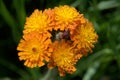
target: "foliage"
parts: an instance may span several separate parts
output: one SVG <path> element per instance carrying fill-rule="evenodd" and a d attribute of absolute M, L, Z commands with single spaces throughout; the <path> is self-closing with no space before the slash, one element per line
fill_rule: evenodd
<path fill-rule="evenodd" d="M 0 80 L 51 80 L 120 80 L 120 29 L 120 1 L 118 0 L 50 0 L 52 1 L 46 0 L 9 0 L 11 1 L 5 0 L 0 0 Z M 23 62 L 20 62 L 18 59 L 16 48 L 19 41 L 22 35 L 22 32 L 25 20 L 25 17 L 30 15 L 33 11 L 36 8 L 44 10 L 46 8 L 51 8 L 59 5 L 63 5 L 65 4 L 76 7 L 80 12 L 81 13 L 93 23 L 97 33 L 98 33 L 99 37 L 99 41 L 93 51 L 93 53 L 86 56 L 82 58 L 79 61 L 76 66 L 77 67 L 77 71 L 73 74 L 72 75 L 68 74 L 64 77 L 60 77 L 56 74 L 56 70 L 48 71 L 47 72 L 46 66 L 39 68 L 30 69 L 23 66 Z"/>

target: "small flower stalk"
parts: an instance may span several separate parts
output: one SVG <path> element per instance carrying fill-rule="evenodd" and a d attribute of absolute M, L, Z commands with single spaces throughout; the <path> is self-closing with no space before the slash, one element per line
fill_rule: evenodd
<path fill-rule="evenodd" d="M 80 58 L 88 54 L 88 52 L 92 52 L 92 48 L 94 48 L 94 44 L 97 42 L 98 38 L 98 36 L 95 31 L 93 24 L 87 20 L 84 16 L 73 7 L 67 6 L 69 5 L 65 5 L 63 6 L 59 6 L 52 9 L 46 9 L 43 11 L 36 9 L 34 11 L 30 16 L 26 18 L 25 26 L 23 32 L 23 36 L 18 45 L 17 50 L 19 51 L 18 54 L 20 60 L 24 60 L 24 65 L 31 68 L 44 66 L 45 65 L 47 64 L 49 69 L 51 69 L 57 67 L 59 72 L 60 77 L 65 75 L 65 73 L 73 74 L 77 69 L 76 70 L 75 65 Z"/>

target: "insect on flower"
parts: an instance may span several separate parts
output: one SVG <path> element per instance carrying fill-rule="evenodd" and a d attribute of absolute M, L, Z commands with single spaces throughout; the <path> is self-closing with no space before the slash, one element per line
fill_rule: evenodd
<path fill-rule="evenodd" d="M 61 31 L 55 34 L 57 35 L 55 36 L 56 38 L 54 39 L 59 40 L 64 39 L 69 40 L 70 38 L 70 33 L 67 29 L 67 31 Z"/>

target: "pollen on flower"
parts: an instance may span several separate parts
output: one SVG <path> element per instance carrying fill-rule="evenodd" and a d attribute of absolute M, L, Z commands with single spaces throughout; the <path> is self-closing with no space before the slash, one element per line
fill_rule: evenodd
<path fill-rule="evenodd" d="M 26 18 L 26 21 L 24 29 L 25 29 L 24 32 L 25 33 L 29 33 L 33 31 L 39 31 L 40 33 L 47 32 L 47 31 L 50 25 L 51 27 L 52 23 L 51 24 L 52 21 L 49 17 L 48 19 L 49 16 L 45 14 L 41 11 L 40 11 L 37 9 L 35 9 L 31 16 Z"/>
<path fill-rule="evenodd" d="M 55 30 L 59 30 L 57 29 L 64 30 L 68 30 L 69 28 L 71 34 L 77 26 L 81 23 L 84 23 L 85 19 L 84 21 L 83 14 L 81 14 L 78 12 L 77 11 L 75 8 L 65 5 L 66 6 L 62 6 L 56 7 L 54 8 L 55 14 L 55 19 L 56 23 Z"/>
<path fill-rule="evenodd" d="M 53 44 L 53 55 L 52 53 L 50 61 L 48 65 L 49 68 L 53 68 L 53 67 L 57 66 L 59 71 L 60 76 L 61 76 L 65 75 L 65 71 L 66 72 L 71 74 L 76 71 L 76 68 L 73 66 L 75 65 L 77 60 L 76 59 L 78 58 L 76 58 L 73 50 L 71 46 L 70 47 L 70 43 L 65 41 L 66 40 L 61 40 L 61 42 L 57 41 L 56 40 Z"/>
<path fill-rule="evenodd" d="M 27 67 L 31 67 L 31 68 L 39 66 L 38 67 L 44 66 L 43 65 L 45 64 L 44 61 L 48 62 L 49 60 L 49 58 L 51 54 L 52 50 L 51 51 L 47 49 L 51 49 L 47 46 L 50 46 L 48 45 L 52 43 L 51 42 L 50 39 L 48 39 L 42 36 L 43 35 L 37 32 L 34 32 L 27 34 L 23 36 L 23 40 L 22 38 L 17 48 L 18 52 L 19 51 L 18 55 L 20 60 L 25 60 L 24 66 L 25 64 Z"/>
<path fill-rule="evenodd" d="M 72 36 L 71 34 L 71 39 L 73 42 L 73 44 L 75 47 L 76 48 L 81 51 L 79 52 L 84 54 L 85 52 L 85 55 L 88 51 L 92 52 L 92 47 L 93 49 L 94 45 L 97 41 L 98 37 L 96 33 L 92 24 L 92 22 L 91 24 L 88 20 L 86 23 L 87 24 L 81 25 L 80 26 L 76 28 L 75 32 Z"/>

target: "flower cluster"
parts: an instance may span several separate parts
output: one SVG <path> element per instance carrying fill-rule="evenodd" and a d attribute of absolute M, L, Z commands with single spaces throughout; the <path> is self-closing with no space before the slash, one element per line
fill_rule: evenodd
<path fill-rule="evenodd" d="M 34 10 L 34 11 L 31 16 L 26 18 L 26 21 L 25 26 L 23 32 L 23 36 L 18 45 L 17 50 L 19 51 L 18 54 L 20 60 L 25 60 L 24 65 L 31 68 L 38 67 L 40 67 L 46 64 L 48 65 L 48 68 L 53 69 L 51 68 L 57 67 L 59 71 L 60 76 L 64 76 L 66 72 L 71 74 L 75 72 L 76 70 L 75 65 L 80 58 L 85 55 L 87 55 L 88 52 L 92 52 L 92 48 L 94 48 L 94 45 L 97 41 L 98 37 L 96 33 L 92 24 L 79 12 L 74 8 L 67 5 L 62 6 L 56 7 L 52 9 L 46 9 L 43 11 L 37 10 L 39 9 Z"/>

